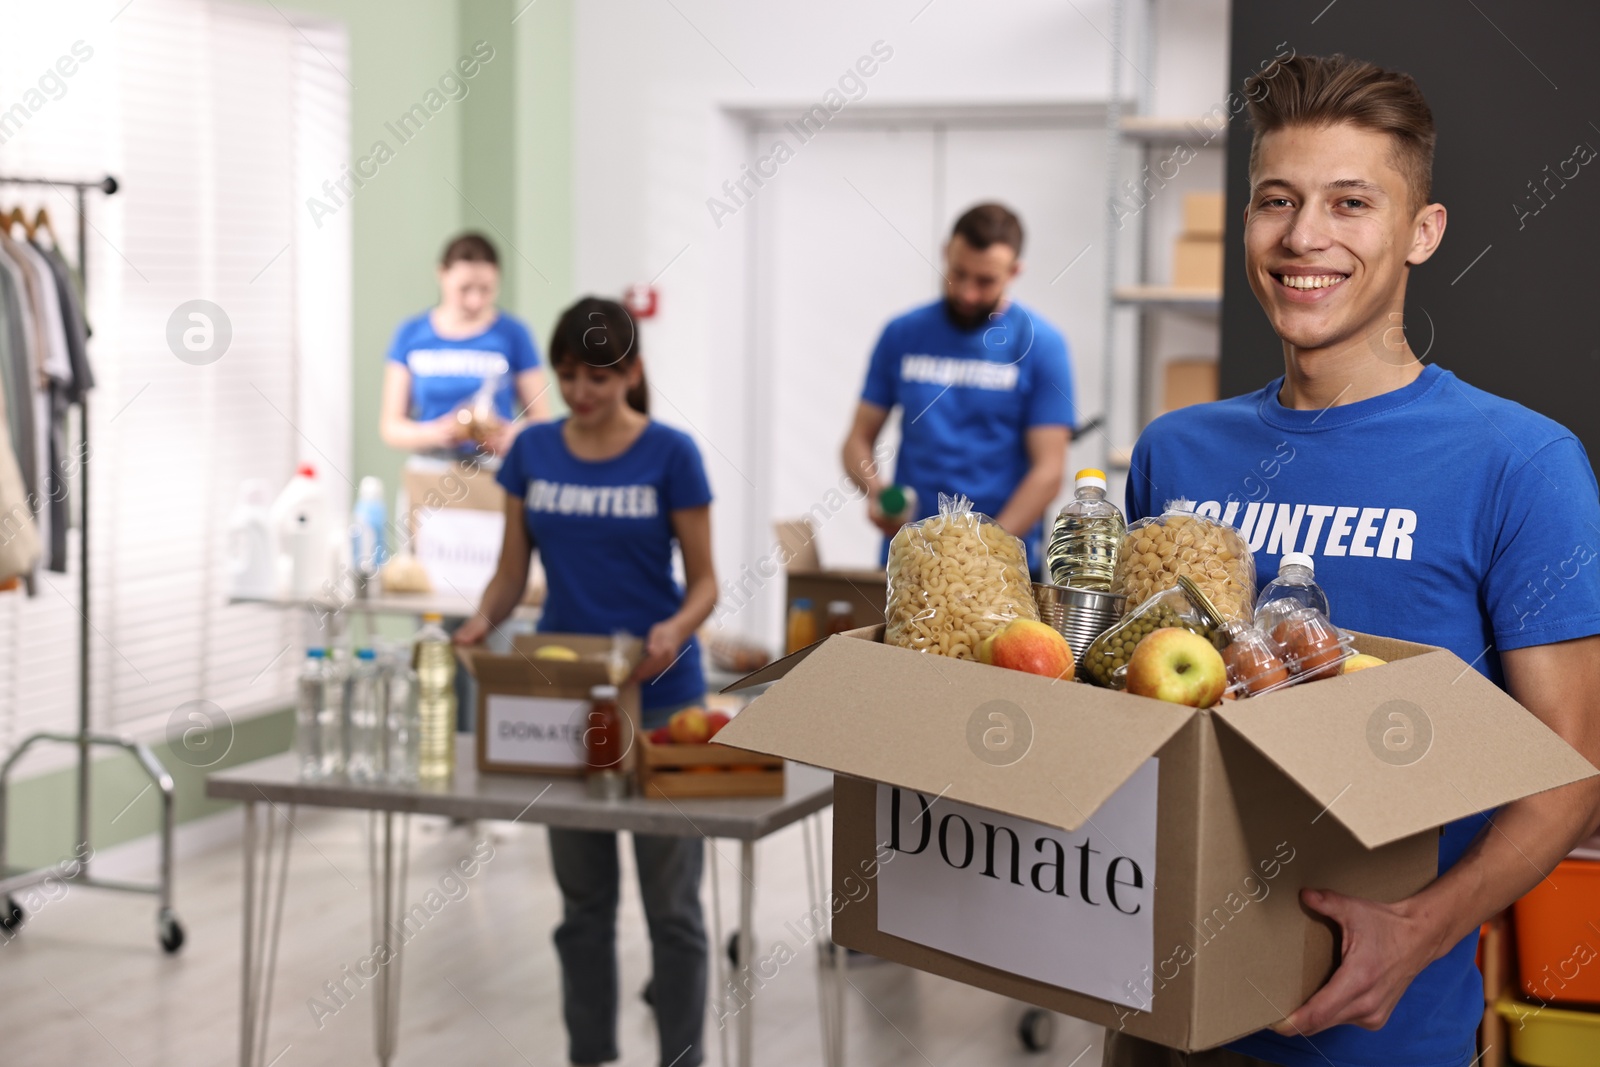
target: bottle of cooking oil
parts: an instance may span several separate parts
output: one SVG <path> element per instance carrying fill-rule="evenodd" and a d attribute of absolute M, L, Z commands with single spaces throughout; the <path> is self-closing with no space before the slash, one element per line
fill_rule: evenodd
<path fill-rule="evenodd" d="M 419 777 L 423 780 L 447 779 L 453 773 L 457 703 L 454 688 L 455 658 L 450 637 L 442 628 L 440 614 L 424 615 L 424 626 L 417 636 L 415 648 L 415 666 L 418 682 L 418 698 L 420 729 Z"/>
<path fill-rule="evenodd" d="M 1063 507 L 1056 518 L 1046 555 L 1046 568 L 1051 584 L 1097 591 L 1110 591 L 1125 530 L 1125 519 L 1119 508 L 1106 498 L 1107 478 L 1102 470 L 1089 468 L 1078 471 L 1075 480 L 1075 498 Z"/>

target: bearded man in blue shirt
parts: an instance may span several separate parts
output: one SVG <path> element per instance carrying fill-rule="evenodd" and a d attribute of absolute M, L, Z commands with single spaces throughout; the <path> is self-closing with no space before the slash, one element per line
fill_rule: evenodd
<path fill-rule="evenodd" d="M 1244 233 L 1248 281 L 1282 342 L 1286 373 L 1256 393 L 1164 414 L 1136 443 L 1127 492 L 1128 521 L 1158 513 L 1173 499 L 1238 527 L 1254 553 L 1258 577 L 1268 580 L 1285 552 L 1310 553 L 1339 625 L 1447 648 L 1490 678 L 1594 764 L 1600 759 L 1600 490 L 1582 445 L 1561 425 L 1417 360 L 1401 327 L 1407 278 L 1441 245 L 1447 212 L 1430 198 L 1435 129 L 1427 102 L 1411 77 L 1341 56 L 1292 58 L 1255 76 L 1246 86 L 1254 135 Z M 1478 928 L 1541 881 L 1600 821 L 1600 779 L 1591 777 L 1443 827 L 1437 879 L 1413 896 L 1390 904 L 1308 889 L 1301 902 L 1342 929 L 1341 962 L 1326 984 L 1278 1025 L 1217 1050 L 1185 1055 L 1118 1032 L 1108 1035 L 1107 1067 L 1252 1067 L 1466 1067 L 1476 1061 L 1475 1031 L 1484 1011 L 1483 986 L 1473 961 Z"/>
<path fill-rule="evenodd" d="M 884 329 L 872 354 L 865 385 L 843 452 L 844 471 L 867 495 L 870 519 L 890 538 L 904 522 L 937 513 L 939 493 L 963 495 L 1027 545 L 1031 568 L 1041 571 L 1042 517 L 1062 486 L 1074 413 L 1070 357 L 1063 335 L 1034 311 L 1008 298 L 1008 289 L 1022 268 L 1023 228 L 1015 213 L 996 202 L 971 207 L 956 222 L 945 248 L 945 296 L 893 319 Z M 901 409 L 901 442 L 893 475 L 878 469 L 873 448 L 893 408 Z M 915 490 L 918 514 L 886 517 L 878 503 L 879 492 L 891 483 Z"/>

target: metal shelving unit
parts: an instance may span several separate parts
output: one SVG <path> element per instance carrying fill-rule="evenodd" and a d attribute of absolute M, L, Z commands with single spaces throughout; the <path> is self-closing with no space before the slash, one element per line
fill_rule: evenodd
<path fill-rule="evenodd" d="M 1112 435 L 1128 434 L 1125 441 L 1112 440 L 1107 461 L 1109 469 L 1126 471 L 1133 440 L 1152 413 L 1154 386 L 1154 316 L 1166 314 L 1183 314 L 1208 320 L 1220 331 L 1221 290 L 1158 286 L 1148 281 L 1153 254 L 1148 211 L 1140 209 L 1125 221 L 1136 228 L 1132 283 L 1123 280 L 1119 256 L 1124 239 L 1123 223 L 1110 208 L 1120 198 L 1124 182 L 1141 171 L 1128 172 L 1122 160 L 1128 147 L 1137 148 L 1138 167 L 1153 166 L 1160 154 L 1193 139 L 1198 130 L 1193 119 L 1151 114 L 1153 87 L 1146 81 L 1138 85 L 1131 100 L 1125 95 L 1122 68 L 1134 42 L 1140 57 L 1139 68 L 1150 71 L 1154 65 L 1159 0 L 1115 0 L 1112 13 L 1111 100 L 1108 117 L 1106 250 L 1105 409 L 1108 413 L 1132 411 L 1133 426 L 1112 425 Z M 1112 370 L 1122 330 L 1134 330 L 1136 366 L 1132 398 L 1123 397 Z M 1226 145 L 1226 131 L 1211 133 L 1199 151 L 1217 151 Z M 1130 32 L 1130 16 L 1136 15 L 1138 26 Z"/>
<path fill-rule="evenodd" d="M 174 781 L 149 747 L 127 736 L 94 733 L 91 729 L 91 621 L 88 470 L 90 462 L 88 400 L 79 400 L 79 518 L 78 561 L 80 593 L 78 647 L 79 684 L 78 723 L 76 732 L 41 732 L 25 737 L 0 766 L 0 932 L 8 937 L 24 918 L 11 893 L 53 878 L 92 888 L 158 895 L 157 930 L 159 943 L 168 954 L 177 952 L 186 937 L 172 905 Z M 160 792 L 161 811 L 159 880 L 152 885 L 91 878 L 89 872 L 91 751 L 97 747 L 121 749 L 133 756 Z M 75 829 L 77 845 L 75 856 L 59 866 L 11 872 L 7 863 L 7 799 L 10 773 L 25 753 L 39 743 L 70 744 L 77 748 Z M 119 189 L 115 177 L 89 181 L 0 176 L 0 185 L 44 186 L 74 190 L 77 228 L 77 266 L 85 295 L 88 291 L 86 192 L 94 189 L 111 196 Z"/>

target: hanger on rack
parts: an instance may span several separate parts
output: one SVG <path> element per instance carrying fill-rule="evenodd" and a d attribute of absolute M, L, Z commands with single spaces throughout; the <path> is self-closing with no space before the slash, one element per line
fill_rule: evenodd
<path fill-rule="evenodd" d="M 9 235 L 15 225 L 20 224 L 27 239 L 32 241 L 36 229 L 35 224 L 28 220 L 22 208 L 13 208 L 8 211 L 0 213 L 0 232 Z"/>
<path fill-rule="evenodd" d="M 52 247 L 59 248 L 60 244 L 59 238 L 55 231 L 47 208 L 40 207 L 35 216 L 29 236 L 30 240 L 35 239 L 41 229 L 49 236 Z"/>

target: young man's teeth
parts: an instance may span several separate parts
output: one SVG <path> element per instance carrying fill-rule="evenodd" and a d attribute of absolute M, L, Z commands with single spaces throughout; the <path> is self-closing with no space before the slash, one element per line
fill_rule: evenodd
<path fill-rule="evenodd" d="M 1322 288 L 1333 285 L 1343 280 L 1343 275 L 1328 275 L 1310 276 L 1284 275 L 1280 277 L 1281 283 L 1289 287 L 1303 290 Z"/>

